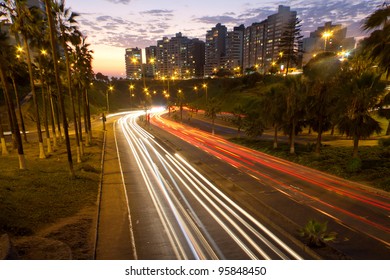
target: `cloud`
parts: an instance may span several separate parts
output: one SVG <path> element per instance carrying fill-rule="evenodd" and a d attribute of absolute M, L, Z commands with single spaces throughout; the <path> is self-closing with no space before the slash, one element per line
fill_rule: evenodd
<path fill-rule="evenodd" d="M 240 19 L 229 16 L 203 16 L 205 17 L 200 17 L 195 19 L 195 21 L 202 23 L 209 24 L 215 24 L 220 23 L 225 24 L 229 23 L 238 24 L 240 21 Z"/>
<path fill-rule="evenodd" d="M 117 24 L 121 24 L 125 25 L 130 23 L 126 21 L 119 17 L 115 17 L 104 15 L 106 16 L 98 16 L 96 19 L 97 23 L 102 22 L 109 22 Z"/>
<path fill-rule="evenodd" d="M 116 4 L 122 4 L 126 5 L 130 3 L 132 1 L 130 0 L 106 0 L 106 1 Z"/>
<path fill-rule="evenodd" d="M 364 1 L 360 0 L 294 0 L 286 1 L 262 0 L 260 4 L 247 0 L 247 3 L 242 3 L 239 8 L 232 9 L 227 6 L 225 11 L 213 14 L 213 10 L 207 10 L 201 14 L 194 14 L 179 22 L 174 20 L 176 17 L 180 18 L 178 11 L 169 9 L 159 8 L 141 11 L 133 10 L 130 15 L 115 17 L 111 14 L 93 14 L 85 13 L 81 14 L 79 22 L 85 35 L 91 40 L 91 44 L 98 44 L 111 45 L 119 47 L 144 47 L 154 45 L 164 37 L 172 37 L 175 33 L 182 32 L 184 37 L 204 39 L 207 30 L 219 23 L 226 25 L 230 31 L 234 26 L 243 24 L 247 26 L 265 20 L 268 16 L 277 13 L 278 4 L 290 6 L 292 11 L 296 11 L 302 22 L 302 33 L 305 37 L 327 21 L 331 21 L 335 24 L 341 24 L 348 27 L 348 36 L 361 36 L 360 28 L 361 22 L 368 14 L 374 11 L 383 0 Z M 118 4 L 126 4 L 132 1 L 106 0 Z"/>
<path fill-rule="evenodd" d="M 173 10 L 168 10 L 156 9 L 154 10 L 150 10 L 139 12 L 143 15 L 148 15 L 152 16 L 161 17 L 173 16 Z"/>

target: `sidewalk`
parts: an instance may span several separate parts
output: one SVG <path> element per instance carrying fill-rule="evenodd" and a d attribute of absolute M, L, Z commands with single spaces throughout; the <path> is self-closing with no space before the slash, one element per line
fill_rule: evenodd
<path fill-rule="evenodd" d="M 96 251 L 95 259 L 100 260 L 127 260 L 134 259 L 131 243 L 128 208 L 122 178 L 117 151 L 113 128 L 114 123 L 106 123 L 107 130 L 105 135 L 104 156 L 102 172 L 102 185 L 100 197 L 100 210 L 98 223 Z"/>

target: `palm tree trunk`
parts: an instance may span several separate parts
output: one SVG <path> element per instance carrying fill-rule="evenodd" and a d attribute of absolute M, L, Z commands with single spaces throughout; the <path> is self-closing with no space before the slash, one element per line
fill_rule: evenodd
<path fill-rule="evenodd" d="M 353 139 L 353 158 L 359 158 L 358 152 L 359 138 L 358 136 L 354 136 Z"/>
<path fill-rule="evenodd" d="M 53 94 L 51 94 L 51 96 L 52 100 L 51 100 L 55 116 L 57 121 L 57 125 L 58 137 L 59 141 L 62 142 L 63 138 L 61 126 L 62 118 L 61 120 L 62 112 L 60 109 L 61 107 L 59 98 L 53 98 Z M 56 100 L 56 102 L 52 102 L 55 100 Z"/>
<path fill-rule="evenodd" d="M 4 156 L 9 154 L 6 144 L 2 123 L 2 115 L 0 112 L 0 131 L 1 145 L 2 155 Z"/>
<path fill-rule="evenodd" d="M 296 123 L 295 118 L 293 118 L 292 125 L 291 135 L 290 150 L 290 154 L 295 154 L 295 129 Z"/>
<path fill-rule="evenodd" d="M 75 178 L 75 172 L 74 172 L 72 156 L 71 150 L 70 141 L 68 130 L 68 126 L 63 98 L 62 97 L 62 89 L 61 82 L 59 74 L 58 59 L 56 50 L 55 27 L 51 9 L 52 5 L 50 0 L 44 0 L 46 9 L 46 14 L 48 18 L 48 21 L 50 33 L 50 39 L 53 61 L 55 74 L 58 93 L 58 98 L 60 105 L 62 113 L 62 119 L 64 131 L 66 142 L 68 161 L 69 168 L 71 177 Z"/>
<path fill-rule="evenodd" d="M 35 87 L 33 75 L 33 71 L 31 57 L 30 50 L 27 38 L 24 34 L 23 36 L 24 44 L 26 51 L 27 61 L 29 72 L 30 81 L 30 85 L 33 97 L 33 99 L 35 110 L 36 123 L 38 136 L 39 146 L 39 158 L 42 159 L 46 158 L 45 152 L 44 151 L 44 147 L 42 134 L 41 127 L 39 112 L 38 102 L 35 90 Z"/>
<path fill-rule="evenodd" d="M 275 123 L 274 126 L 274 135 L 273 148 L 276 149 L 278 148 L 278 127 Z"/>
<path fill-rule="evenodd" d="M 6 105 L 8 117 L 9 127 L 10 130 L 12 135 L 11 134 L 13 147 L 15 150 L 17 147 L 17 142 L 14 133 L 14 129 L 13 131 L 14 126 L 13 121 L 14 121 L 12 117 L 12 109 L 10 105 L 9 98 L 10 98 L 9 95 L 5 94 L 4 97 Z M 4 92 L 6 92 L 6 90 L 4 87 Z M 4 74 L 5 76 L 5 71 Z M 7 90 L 8 92 L 8 87 Z"/>
<path fill-rule="evenodd" d="M 85 89 L 85 93 L 86 103 L 87 115 L 88 129 L 88 141 L 91 146 L 92 143 L 92 129 L 91 122 L 90 107 L 88 93 L 87 89 Z"/>
<path fill-rule="evenodd" d="M 318 120 L 319 120 L 318 134 L 316 143 L 315 154 L 320 155 L 321 148 L 322 136 L 322 116 L 320 116 Z"/>
<path fill-rule="evenodd" d="M 180 121 L 182 124 L 183 116 L 183 105 L 181 102 L 180 107 Z"/>
<path fill-rule="evenodd" d="M 84 123 L 84 132 L 86 136 L 85 141 L 85 145 L 88 146 L 89 146 L 88 139 L 88 127 L 87 114 L 86 101 L 85 92 L 84 88 L 81 83 L 79 83 L 79 87 L 81 99 L 81 104 L 78 105 L 81 106 L 82 106 L 83 119 Z M 81 127 L 81 122 L 80 125 Z"/>
<path fill-rule="evenodd" d="M 6 79 L 5 72 L 2 66 L 0 64 L 0 80 L 2 81 L 5 95 L 8 103 L 8 107 L 10 107 L 12 121 L 11 119 L 12 126 L 11 129 L 15 137 L 16 142 L 18 151 L 19 167 L 20 170 L 26 169 L 26 164 L 24 154 L 23 145 L 17 120 L 14 105 L 12 99 L 10 96 Z"/>
<path fill-rule="evenodd" d="M 214 129 L 215 125 L 214 126 L 215 122 L 215 118 L 212 118 L 212 135 L 216 134 L 215 133 Z"/>
<path fill-rule="evenodd" d="M 52 129 L 53 141 L 53 146 L 55 150 L 57 147 L 57 143 L 56 126 L 54 112 L 54 107 L 51 89 L 50 85 L 47 84 L 47 88 L 49 105 L 49 109 L 50 121 Z"/>
<path fill-rule="evenodd" d="M 52 147 L 51 143 L 50 134 L 48 123 L 47 114 L 47 100 L 45 92 L 45 84 L 46 84 L 41 66 L 42 64 L 40 56 L 39 58 L 39 68 L 41 83 L 42 102 L 43 108 L 43 118 L 46 136 L 47 150 L 48 153 L 52 153 Z"/>
<path fill-rule="evenodd" d="M 83 136 L 82 132 L 81 115 L 81 110 L 82 104 L 80 91 L 80 87 L 77 87 L 76 90 L 77 100 L 78 108 L 78 112 L 77 117 L 79 134 L 80 150 L 81 155 L 82 157 L 84 153 L 83 146 Z"/>
<path fill-rule="evenodd" d="M 72 87 L 72 80 L 70 66 L 70 61 L 69 54 L 67 48 L 67 46 L 64 40 L 62 40 L 62 45 L 65 51 L 66 64 L 66 68 L 68 81 L 68 91 L 71 101 L 73 117 L 75 135 L 76 145 L 77 159 L 77 163 L 81 163 L 81 151 L 79 138 L 78 123 L 75 107 L 75 105 Z"/>
<path fill-rule="evenodd" d="M 20 103 L 19 95 L 15 81 L 15 79 L 13 75 L 11 75 L 11 78 L 13 86 L 16 99 L 16 104 L 18 108 L 19 117 L 21 125 L 23 135 L 25 143 L 27 143 L 28 142 L 27 137 L 24 120 Z"/>

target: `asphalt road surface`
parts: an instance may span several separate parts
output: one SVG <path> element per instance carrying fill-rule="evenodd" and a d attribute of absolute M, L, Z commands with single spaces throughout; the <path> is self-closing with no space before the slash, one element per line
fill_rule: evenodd
<path fill-rule="evenodd" d="M 234 201 L 210 180 L 202 174 L 173 148 L 158 140 L 151 134 L 139 126 L 136 122 L 137 116 L 143 112 L 136 112 L 119 119 L 115 126 L 115 132 L 122 171 L 127 193 L 137 259 L 295 259 L 312 258 L 299 242 L 293 241 L 264 221 L 253 215 L 244 207 Z M 198 153 L 198 148 L 192 147 L 194 155 Z"/>
<path fill-rule="evenodd" d="M 332 254 L 320 252 L 322 258 L 390 259 L 390 204 L 388 195 L 376 192 L 365 186 L 347 181 L 239 146 L 204 131 L 169 121 L 156 114 L 144 130 L 135 121 L 143 112 L 137 112 L 120 119 L 115 126 L 118 151 L 129 203 L 131 220 L 138 259 L 311 259 L 317 257 L 297 240 L 297 230 L 311 219 L 328 222 L 329 231 L 337 231 L 337 240 L 330 245 L 334 250 Z"/>

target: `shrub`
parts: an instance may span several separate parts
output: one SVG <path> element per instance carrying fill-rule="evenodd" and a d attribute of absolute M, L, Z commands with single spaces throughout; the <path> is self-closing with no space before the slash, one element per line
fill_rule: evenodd
<path fill-rule="evenodd" d="M 381 147 L 390 147 L 390 138 L 383 138 L 378 141 L 378 142 Z"/>
<path fill-rule="evenodd" d="M 333 232 L 327 233 L 327 222 L 321 223 L 315 220 L 309 220 L 307 224 L 303 228 L 299 230 L 300 235 L 307 240 L 307 245 L 311 247 L 322 247 L 327 243 L 325 242 L 334 241 L 336 238 L 337 233 Z"/>
<path fill-rule="evenodd" d="M 356 173 L 360 171 L 361 171 L 362 165 L 362 161 L 358 158 L 353 158 L 347 162 L 347 164 L 346 169 L 348 173 Z"/>

